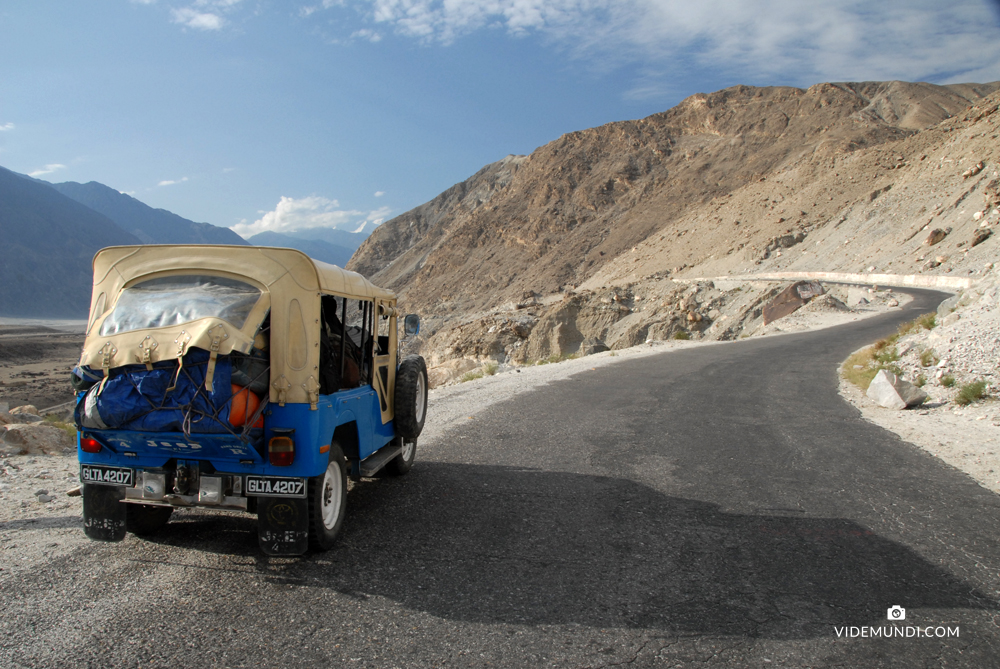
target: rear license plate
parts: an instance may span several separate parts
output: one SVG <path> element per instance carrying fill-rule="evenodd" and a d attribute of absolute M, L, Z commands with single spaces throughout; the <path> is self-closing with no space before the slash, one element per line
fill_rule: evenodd
<path fill-rule="evenodd" d="M 244 487 L 245 495 L 261 496 L 306 497 L 306 490 L 305 479 L 264 476 L 247 476 Z"/>
<path fill-rule="evenodd" d="M 90 465 L 81 465 L 81 481 L 84 483 L 134 487 L 134 482 L 135 478 L 133 469 Z"/>

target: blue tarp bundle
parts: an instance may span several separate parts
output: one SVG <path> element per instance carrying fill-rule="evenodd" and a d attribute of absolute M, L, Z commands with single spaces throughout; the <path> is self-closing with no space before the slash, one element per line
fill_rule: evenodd
<path fill-rule="evenodd" d="M 173 390 L 166 392 L 174 382 L 178 365 L 176 361 L 157 362 L 150 371 L 143 364 L 127 365 L 113 370 L 99 394 L 100 383 L 89 389 L 86 396 L 76 405 L 75 418 L 78 428 L 104 428 L 156 432 L 210 433 L 232 433 L 235 429 L 228 422 L 230 408 L 228 404 L 232 396 L 231 381 L 231 364 L 228 357 L 220 356 L 216 362 L 212 392 L 204 388 L 209 352 L 199 349 L 193 349 L 183 357 L 183 365 Z"/>

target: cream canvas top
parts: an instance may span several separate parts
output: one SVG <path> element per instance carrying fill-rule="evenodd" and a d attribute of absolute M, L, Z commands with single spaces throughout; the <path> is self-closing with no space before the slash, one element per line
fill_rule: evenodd
<path fill-rule="evenodd" d="M 315 261 L 298 250 L 266 247 L 208 245 L 149 245 L 104 248 L 95 255 L 93 292 L 88 329 L 80 364 L 105 371 L 128 364 L 146 364 L 179 358 L 193 346 L 221 355 L 250 351 L 258 328 L 270 310 L 271 402 L 314 402 L 318 392 L 320 295 L 329 294 L 355 299 L 373 300 L 381 313 L 394 309 L 396 298 L 393 292 L 379 288 L 360 275 L 323 262 Z M 213 277 L 245 288 L 239 317 L 205 316 L 174 324 L 130 329 L 101 328 L 109 318 L 117 324 L 123 315 L 114 312 L 126 289 L 147 281 L 194 275 Z M 253 287 L 261 292 L 255 302 Z"/>

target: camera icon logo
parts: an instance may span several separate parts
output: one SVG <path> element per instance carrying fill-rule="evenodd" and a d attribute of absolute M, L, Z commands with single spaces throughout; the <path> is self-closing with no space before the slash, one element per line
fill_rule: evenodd
<path fill-rule="evenodd" d="M 894 605 L 887 610 L 887 616 L 889 620 L 905 620 L 906 614 L 904 608 L 898 605 Z"/>

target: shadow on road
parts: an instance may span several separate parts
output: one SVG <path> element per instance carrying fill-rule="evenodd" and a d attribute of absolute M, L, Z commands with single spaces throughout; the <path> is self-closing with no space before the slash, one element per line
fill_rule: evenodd
<path fill-rule="evenodd" d="M 938 609 L 965 608 L 997 610 L 996 603 L 983 593 L 904 547 L 846 519 L 727 514 L 713 504 L 672 497 L 629 480 L 503 467 L 424 462 L 404 481 L 365 481 L 349 496 L 349 514 L 340 543 L 331 551 L 295 559 L 267 560 L 234 532 L 233 518 L 195 516 L 169 525 L 158 541 L 191 549 L 254 556 L 255 570 L 273 583 L 327 589 L 359 599 L 378 595 L 432 615 L 470 622 L 648 628 L 683 634 L 744 636 L 783 639 L 833 635 L 833 625 L 882 624 L 889 606 Z M 250 522 L 239 524 L 241 530 L 252 531 Z M 230 532 L 218 532 L 225 521 Z"/>

